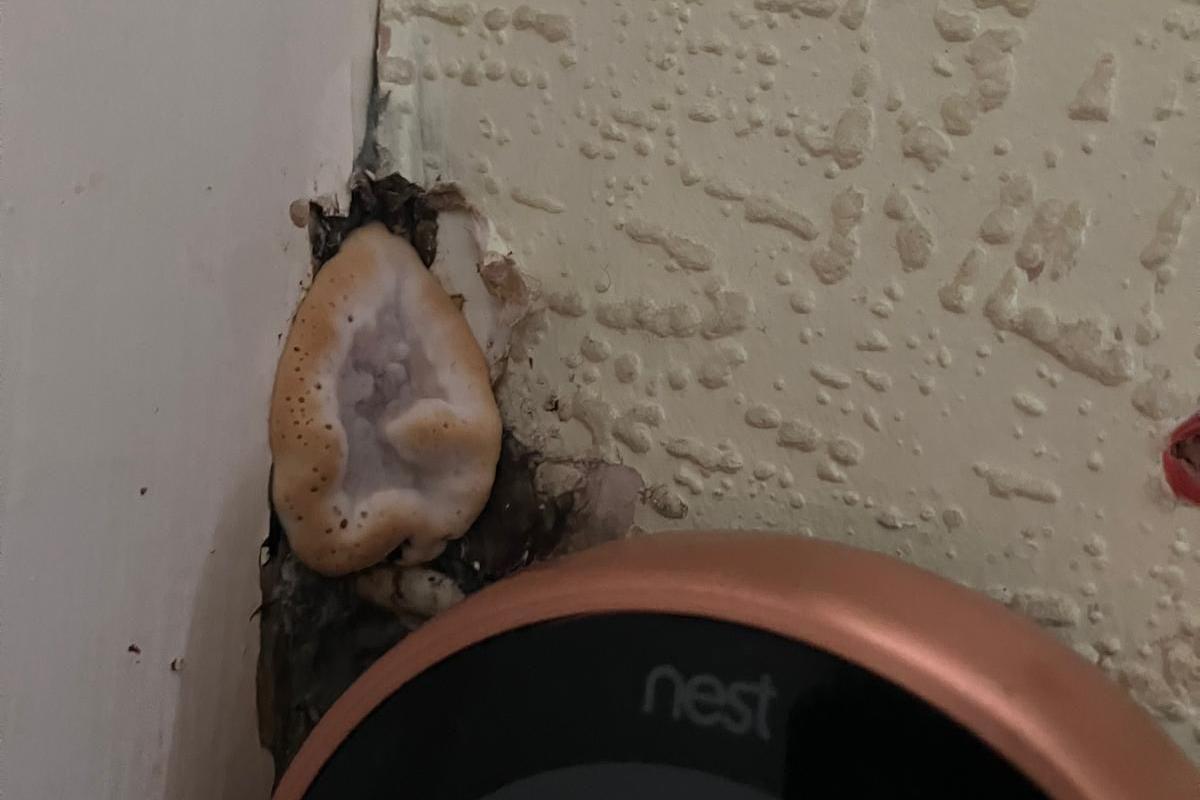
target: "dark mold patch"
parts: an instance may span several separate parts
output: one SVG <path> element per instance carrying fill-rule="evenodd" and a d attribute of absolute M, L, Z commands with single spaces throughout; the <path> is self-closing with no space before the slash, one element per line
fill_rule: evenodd
<path fill-rule="evenodd" d="M 257 677 L 257 697 L 260 742 L 273 754 L 277 782 L 316 722 L 346 688 L 379 657 L 409 631 L 400 619 L 358 598 L 349 579 L 328 579 L 308 569 L 291 553 L 278 520 L 272 512 L 271 537 L 274 552 L 259 571 L 264 600 L 260 610 L 261 638 Z"/>
<path fill-rule="evenodd" d="M 450 542 L 442 555 L 429 566 L 450 576 L 465 593 L 470 593 L 531 563 L 551 555 L 563 539 L 565 523 L 574 505 L 574 495 L 570 493 L 543 500 L 538 497 L 533 480 L 538 462 L 534 454 L 506 435 L 492 491 L 487 504 L 471 528 L 462 538 Z"/>
<path fill-rule="evenodd" d="M 436 255 L 437 233 L 437 211 L 427 198 L 427 193 L 420 187 L 395 173 L 376 180 L 367 173 L 358 173 L 351 180 L 351 198 L 349 211 L 343 216 L 326 213 L 317 203 L 310 203 L 309 236 L 316 271 L 337 253 L 345 236 L 355 229 L 373 221 L 381 221 L 392 232 L 409 240 L 427 267 L 432 264 Z"/>
<path fill-rule="evenodd" d="M 342 692 L 378 658 L 406 635 L 411 627 L 396 616 L 361 599 L 354 590 L 354 575 L 339 579 L 323 577 L 304 566 L 291 552 L 282 525 L 272 509 L 265 559 L 259 575 L 264 598 L 261 609 L 261 646 L 257 679 L 260 741 L 273 754 L 278 780 L 312 727 Z M 465 536 L 450 543 L 442 555 L 428 566 L 450 577 L 467 595 L 532 563 L 562 552 L 621 535 L 630 527 L 628 519 L 607 526 L 597 520 L 595 509 L 596 488 L 589 483 L 584 465 L 578 482 L 555 496 L 541 497 L 535 487 L 535 476 L 543 460 L 506 435 L 492 494 L 483 512 Z M 596 464 L 598 476 L 610 469 L 634 472 L 614 465 Z M 634 497 L 641 486 L 640 477 L 630 482 Z M 632 513 L 633 505 L 622 492 L 622 505 Z"/>

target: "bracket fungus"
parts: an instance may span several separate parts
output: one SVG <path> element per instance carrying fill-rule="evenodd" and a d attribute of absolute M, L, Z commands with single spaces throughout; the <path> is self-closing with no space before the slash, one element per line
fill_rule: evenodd
<path fill-rule="evenodd" d="M 273 499 L 294 553 L 309 567 L 328 576 L 363 570 L 390 557 L 403 564 L 421 564 L 439 556 L 447 541 L 463 535 L 487 503 L 501 447 L 501 422 L 483 353 L 455 304 L 405 240 L 375 223 L 354 231 L 317 275 L 292 324 L 276 373 L 270 413 L 270 443 L 274 460 Z"/>

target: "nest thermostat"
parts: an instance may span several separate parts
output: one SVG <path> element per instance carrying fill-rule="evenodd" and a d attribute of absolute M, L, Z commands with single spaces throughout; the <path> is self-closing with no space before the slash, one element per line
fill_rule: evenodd
<path fill-rule="evenodd" d="M 1104 674 L 1032 624 L 987 598 L 886 556 L 801 537 L 748 533 L 662 533 L 609 544 L 536 567 L 488 587 L 411 634 L 372 666 L 321 719 L 280 782 L 275 800 L 403 799 L 474 800 L 767 800 L 775 798 L 982 798 L 1078 800 L 1165 800 L 1200 797 L 1200 775 L 1164 733 Z"/>

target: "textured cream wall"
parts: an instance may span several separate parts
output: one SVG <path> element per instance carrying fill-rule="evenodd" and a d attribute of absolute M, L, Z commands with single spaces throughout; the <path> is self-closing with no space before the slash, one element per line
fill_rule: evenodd
<path fill-rule="evenodd" d="M 644 527 L 729 526 L 789 529 L 890 552 L 986 591 L 1029 613 L 1121 679 L 1196 754 L 1192 731 L 1200 694 L 1197 511 L 1174 505 L 1160 482 L 1159 451 L 1166 432 L 1196 404 L 1200 233 L 1185 220 L 1200 179 L 1200 5 L 1176 0 L 953 0 L 918 2 L 799 0 L 541 3 L 540 8 L 387 0 L 381 140 L 386 161 L 420 180 L 457 180 L 492 219 L 547 295 L 546 330 L 527 362 L 515 364 L 502 394 L 507 416 L 522 437 L 555 453 L 595 452 L 636 467 L 653 487 L 637 520 Z"/>

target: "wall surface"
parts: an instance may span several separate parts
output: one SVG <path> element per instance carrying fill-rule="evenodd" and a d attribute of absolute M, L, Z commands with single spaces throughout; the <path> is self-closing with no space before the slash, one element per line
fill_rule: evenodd
<path fill-rule="evenodd" d="M 761 0 L 746 2 L 549 2 L 537 9 L 387 0 L 383 156 L 418 180 L 455 179 L 490 216 L 546 292 L 546 332 L 502 387 L 506 415 L 524 439 L 554 454 L 596 453 L 635 466 L 652 486 L 638 520 L 648 530 L 710 524 L 791 529 L 892 552 L 981 589 L 1032 615 L 1119 679 L 1189 747 L 1200 699 L 1197 515 L 1164 492 L 1157 462 L 1164 434 L 1195 404 L 1200 242 L 1190 208 L 1200 177 L 1195 115 L 1200 109 L 1200 8 L 1189 2 Z M 251 797 L 265 793 L 270 768 L 254 737 L 256 552 L 265 524 L 265 405 L 279 341 L 308 264 L 305 236 L 286 219 L 288 202 L 340 188 L 362 130 L 372 4 L 114 1 L 92 9 L 56 1 L 5 6 L 0 114 L 0 489 L 0 793 L 12 798 Z"/>
<path fill-rule="evenodd" d="M 308 239 L 287 218 L 291 200 L 341 188 L 352 166 L 371 74 L 374 3 L 117 0 L 100 4 L 53 1 L 4 4 L 0 185 L 1 477 L 0 570 L 0 796 L 17 799 L 264 797 L 272 774 L 255 732 L 254 665 L 257 649 L 257 552 L 266 527 L 266 403 L 280 340 L 308 265 Z"/>
<path fill-rule="evenodd" d="M 546 331 L 502 387 L 506 417 L 524 440 L 554 454 L 597 453 L 635 467 L 652 487 L 637 520 L 644 529 L 727 526 L 787 529 L 890 552 L 984 591 L 1037 619 L 1119 680 L 1190 749 L 1200 701 L 1200 516 L 1163 487 L 1159 456 L 1167 432 L 1196 405 L 1200 234 L 1189 220 L 1200 180 L 1200 5 L 1178 0 L 950 0 L 900 3 L 842 0 L 540 2 L 539 8 L 387 0 L 379 70 L 386 95 L 379 138 L 385 162 L 420 180 L 453 179 L 488 214 L 545 291 Z"/>

